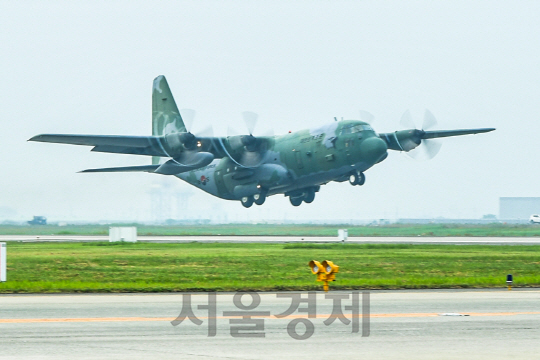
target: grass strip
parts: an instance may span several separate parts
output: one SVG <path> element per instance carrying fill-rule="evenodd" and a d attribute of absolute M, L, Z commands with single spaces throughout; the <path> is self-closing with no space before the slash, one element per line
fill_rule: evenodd
<path fill-rule="evenodd" d="M 171 244 L 155 243 L 104 243 L 8 243 L 8 281 L 0 284 L 0 293 L 148 292 L 205 291 L 225 291 L 320 290 L 322 286 L 311 273 L 307 265 L 310 260 L 331 260 L 341 267 L 336 281 L 331 284 L 331 289 L 392 289 L 504 287 L 506 274 L 512 273 L 517 287 L 540 287 L 540 246 L 424 245 L 389 244 L 258 244 L 206 243 Z"/>

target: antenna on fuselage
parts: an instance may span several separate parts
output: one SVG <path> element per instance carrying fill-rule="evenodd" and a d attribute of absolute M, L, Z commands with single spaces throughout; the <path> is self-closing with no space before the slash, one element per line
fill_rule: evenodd
<path fill-rule="evenodd" d="M 334 116 L 334 120 L 337 122 L 338 121 L 336 116 L 335 118 Z"/>

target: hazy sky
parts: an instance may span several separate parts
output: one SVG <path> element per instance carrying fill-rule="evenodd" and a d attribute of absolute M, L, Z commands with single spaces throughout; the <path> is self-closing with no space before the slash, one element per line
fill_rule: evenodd
<path fill-rule="evenodd" d="M 540 1 L 274 1 L 0 1 L 0 73 L 1 175 L 0 222 L 5 219 L 21 220 L 44 214 L 51 220 L 153 220 L 151 193 L 159 190 L 171 199 L 172 209 L 162 210 L 162 215 L 179 219 L 218 216 L 222 219 L 254 221 L 266 219 L 312 220 L 446 217 L 451 218 L 480 218 L 483 214 L 498 213 L 499 196 L 539 196 L 540 72 Z M 271 196 L 263 206 L 244 209 L 239 202 L 220 200 L 172 177 L 144 173 L 80 174 L 76 172 L 88 168 L 148 164 L 149 157 L 92 153 L 89 147 L 26 142 L 29 137 L 42 133 L 150 135 L 151 131 L 151 81 L 159 74 L 165 74 L 179 107 L 198 111 L 194 131 L 213 124 L 215 135 L 227 135 L 227 126 L 245 130 L 240 113 L 247 110 L 259 113 L 258 133 L 271 128 L 278 134 L 332 122 L 334 117 L 357 118 L 360 108 L 376 115 L 375 130 L 383 133 L 400 129 L 399 118 L 409 108 L 420 126 L 424 109 L 429 108 L 439 120 L 438 129 L 496 127 L 497 132 L 446 139 L 440 152 L 432 161 L 420 162 L 394 151 L 388 159 L 366 172 L 366 186 L 352 187 L 347 182 L 324 185 L 313 203 L 294 208 L 284 196 Z M 190 200 L 176 206 L 178 192 Z"/>

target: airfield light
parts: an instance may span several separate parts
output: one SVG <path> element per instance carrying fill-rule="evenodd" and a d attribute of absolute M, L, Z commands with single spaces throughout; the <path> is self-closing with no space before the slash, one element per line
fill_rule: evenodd
<path fill-rule="evenodd" d="M 198 141 L 197 143 L 197 147 L 201 147 L 202 145 L 201 141 Z"/>
<path fill-rule="evenodd" d="M 311 269 L 312 273 L 318 275 L 324 273 L 321 271 L 322 267 L 321 263 L 315 260 L 313 260 L 309 262 L 309 265 Z"/>
<path fill-rule="evenodd" d="M 512 274 L 508 274 L 506 278 L 506 282 L 508 286 L 508 290 L 511 290 L 512 288 L 513 280 L 513 276 Z"/>
<path fill-rule="evenodd" d="M 335 281 L 335 275 L 339 270 L 339 266 L 333 264 L 333 262 L 326 260 L 321 263 L 315 260 L 309 262 L 312 273 L 317 275 L 317 281 L 321 281 L 324 282 L 323 290 L 327 292 L 329 290 L 328 281 Z"/>
<path fill-rule="evenodd" d="M 335 281 L 335 274 L 339 272 L 339 266 L 335 265 L 332 261 L 326 260 L 322 262 L 322 266 L 324 267 L 327 279 L 327 281 Z"/>

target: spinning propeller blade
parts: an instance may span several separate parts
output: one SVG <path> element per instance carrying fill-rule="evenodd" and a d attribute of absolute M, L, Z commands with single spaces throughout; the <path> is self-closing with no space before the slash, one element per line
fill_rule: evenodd
<path fill-rule="evenodd" d="M 258 114 L 249 111 L 245 111 L 241 113 L 244 120 L 246 126 L 250 135 L 253 135 L 257 122 L 258 118 Z"/>
<path fill-rule="evenodd" d="M 409 110 L 405 111 L 401 118 L 400 123 L 402 126 L 408 129 L 413 129 L 410 139 L 402 143 L 403 147 L 406 151 L 406 154 L 415 159 L 420 160 L 428 160 L 437 155 L 442 145 L 438 140 L 428 140 L 426 137 L 426 130 L 434 127 L 437 125 L 437 121 L 433 114 L 428 110 L 426 109 L 422 126 L 422 130 L 417 129 Z"/>
<path fill-rule="evenodd" d="M 368 123 L 372 126 L 375 121 L 375 116 L 370 113 L 366 111 L 362 110 L 359 111 L 360 116 L 360 120 L 364 122 Z"/>
<path fill-rule="evenodd" d="M 266 155 L 267 143 L 264 138 L 253 136 L 258 119 L 258 115 L 253 112 L 246 111 L 241 113 L 247 128 L 249 135 L 229 135 L 227 139 L 229 145 L 233 153 L 226 152 L 231 160 L 233 160 L 236 164 L 246 168 L 252 168 L 260 166 L 264 161 L 264 156 Z M 228 128 L 228 134 L 233 133 L 237 134 L 239 133 L 230 128 Z"/>
<path fill-rule="evenodd" d="M 164 149 L 169 148 L 172 152 L 166 154 L 171 158 L 161 165 L 155 172 L 168 175 L 172 175 L 190 168 L 197 168 L 205 166 L 213 161 L 214 155 L 208 152 L 211 146 L 211 142 L 208 138 L 213 137 L 213 130 L 211 126 L 205 128 L 201 131 L 197 131 L 195 135 L 191 131 L 194 122 L 196 111 L 191 109 L 182 109 L 180 112 L 186 128 L 186 132 L 178 133 L 172 133 L 165 135 L 165 141 L 167 145 Z"/>

